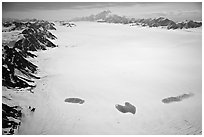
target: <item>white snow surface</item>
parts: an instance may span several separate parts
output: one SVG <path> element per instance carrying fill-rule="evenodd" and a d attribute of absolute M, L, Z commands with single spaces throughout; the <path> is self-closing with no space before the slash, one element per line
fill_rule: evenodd
<path fill-rule="evenodd" d="M 19 134 L 47 134 L 51 135 L 64 134 L 112 134 L 116 135 L 121 134 L 143 134 L 147 135 L 160 134 L 202 134 L 202 82 L 201 70 L 202 72 L 201 49 L 201 31 L 168 30 L 159 28 L 144 28 L 135 26 L 131 27 L 127 25 L 115 24 L 83 22 L 76 22 L 77 27 L 56 26 L 57 30 L 51 32 L 59 38 L 55 42 L 60 47 L 38 52 L 38 59 L 33 62 L 39 66 L 39 74 L 42 78 L 37 81 L 37 86 L 34 90 L 34 94 L 29 99 L 29 105 L 37 108 L 34 113 L 25 117 L 19 130 Z M 116 104 L 124 105 L 125 101 L 133 104 L 136 108 L 136 114 L 126 113 L 119 112 L 115 107 Z M 179 102 L 174 102 L 167 104 L 162 103 L 162 99 L 173 96 L 181 95 L 187 93 L 192 93 L 195 95 Z M 82 104 L 77 104 L 64 102 L 65 99 L 75 97 L 86 101 Z"/>

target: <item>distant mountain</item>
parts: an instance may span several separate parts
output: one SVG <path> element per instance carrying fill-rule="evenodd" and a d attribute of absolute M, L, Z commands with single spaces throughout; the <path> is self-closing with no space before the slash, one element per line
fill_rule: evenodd
<path fill-rule="evenodd" d="M 132 26 L 137 25 L 145 26 L 154 27 L 158 27 L 160 26 L 167 27 L 167 29 L 181 29 L 186 28 L 184 29 L 192 28 L 196 28 L 202 26 L 202 22 L 196 22 L 191 20 L 189 21 L 176 23 L 173 21 L 166 18 L 160 17 L 161 18 L 153 19 L 139 19 L 134 21 L 132 25 Z"/>
<path fill-rule="evenodd" d="M 183 22 L 177 23 L 173 21 L 166 18 L 161 17 L 154 19 L 149 18 L 147 19 L 141 19 L 129 18 L 124 16 L 120 16 L 118 15 L 112 14 L 110 10 L 108 10 L 99 13 L 95 15 L 91 15 L 86 17 L 76 18 L 71 21 L 95 21 L 99 22 L 116 23 L 127 24 L 131 24 L 131 26 L 139 25 L 141 26 L 158 27 L 160 26 L 167 27 L 167 29 L 181 29 L 186 28 L 186 29 L 190 28 L 194 28 L 202 26 L 202 22 L 198 22 L 190 20 L 190 21 Z"/>
<path fill-rule="evenodd" d="M 68 21 L 58 21 L 56 22 L 60 22 L 58 23 L 62 26 L 71 27 L 73 27 L 77 25 L 73 23 Z"/>
<path fill-rule="evenodd" d="M 92 15 L 85 17 L 74 18 L 72 21 L 100 21 L 104 20 L 105 22 L 112 23 L 121 23 L 125 24 L 129 23 L 129 19 L 124 16 L 122 17 L 114 14 L 110 14 L 113 13 L 109 10 L 107 10 L 102 12 L 101 12 L 95 15 Z"/>
<path fill-rule="evenodd" d="M 86 17 L 80 17 L 72 19 L 71 21 L 96 21 L 100 19 L 105 20 L 111 12 L 110 10 L 106 10 L 108 11 L 104 11 L 99 13 L 95 15 L 91 15 Z"/>
<path fill-rule="evenodd" d="M 26 20 L 20 21 L 22 20 L 7 21 L 2 22 L 2 26 L 5 27 L 12 27 L 8 30 L 10 31 L 17 30 L 21 30 L 31 26 L 31 27 L 34 26 L 37 28 L 38 28 L 42 27 L 45 31 L 45 29 L 50 30 L 55 30 L 57 29 L 53 26 L 55 26 L 54 24 L 47 21 L 41 20 L 37 20 L 34 19 L 27 21 L 28 20 L 24 21 Z"/>

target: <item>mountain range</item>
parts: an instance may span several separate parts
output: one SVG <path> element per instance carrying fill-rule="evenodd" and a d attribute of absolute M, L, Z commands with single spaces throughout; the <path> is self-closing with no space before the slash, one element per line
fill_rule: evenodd
<path fill-rule="evenodd" d="M 180 22 L 177 23 L 169 19 L 162 17 L 157 18 L 153 19 L 152 18 L 144 19 L 129 18 L 125 16 L 121 16 L 114 14 L 109 10 L 107 10 L 102 12 L 101 12 L 95 15 L 91 15 L 86 17 L 81 17 L 72 19 L 72 21 L 94 21 L 99 22 L 116 23 L 127 24 L 131 24 L 131 26 L 139 25 L 142 26 L 156 27 L 163 26 L 167 27 L 167 29 L 181 29 L 186 28 L 184 29 L 193 28 L 201 27 L 202 26 L 202 22 L 192 21 L 192 20 Z"/>
<path fill-rule="evenodd" d="M 2 44 L 2 86 L 10 89 L 15 88 L 17 89 L 26 88 L 32 89 L 36 86 L 35 83 L 35 79 L 40 79 L 40 77 L 36 76 L 38 66 L 29 61 L 26 57 L 32 57 L 30 58 L 38 57 L 31 51 L 45 50 L 49 47 L 57 47 L 57 45 L 53 44 L 49 39 L 55 40 L 56 38 L 52 33 L 47 30 L 51 30 L 49 29 L 55 30 L 54 25 L 55 24 L 44 21 L 35 20 L 35 21 L 24 22 L 18 21 L 12 21 L 4 22 L 3 25 L 5 27 L 10 27 L 9 31 L 11 32 L 15 30 L 20 30 L 19 38 L 13 42 L 5 43 Z M 22 114 L 20 106 L 12 106 L 2 101 L 2 130 L 3 134 L 13 134 L 20 124 Z"/>

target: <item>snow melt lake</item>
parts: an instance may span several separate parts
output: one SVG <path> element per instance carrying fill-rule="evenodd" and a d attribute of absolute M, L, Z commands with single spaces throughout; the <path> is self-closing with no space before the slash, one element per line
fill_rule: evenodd
<path fill-rule="evenodd" d="M 146 28 L 142 27 L 117 24 L 113 24 L 84 22 L 76 22 L 76 27 L 68 27 L 56 25 L 57 30 L 51 32 L 59 38 L 55 42 L 60 47 L 44 51 L 39 51 L 36 63 L 39 67 L 39 75 L 43 77 L 37 82 L 37 86 L 34 90 L 34 94 L 30 98 L 30 102 L 36 109 L 32 115 L 25 117 L 19 130 L 19 134 L 147 134 L 202 134 L 202 128 L 202 37 L 201 28 L 185 30 L 170 30 L 158 28 Z M 129 113 L 122 113 L 115 108 L 116 104 L 124 105 L 126 101 L 135 106 L 136 110 L 135 114 Z M 192 95 L 188 98 L 173 102 L 163 104 L 162 100 L 169 97 L 173 97 L 182 96 L 183 94 Z M 83 103 L 74 103 L 64 102 L 68 98 L 78 98 L 83 100 Z"/>

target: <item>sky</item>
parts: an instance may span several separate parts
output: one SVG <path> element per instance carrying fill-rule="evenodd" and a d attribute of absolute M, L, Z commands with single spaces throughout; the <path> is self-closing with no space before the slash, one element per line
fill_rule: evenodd
<path fill-rule="evenodd" d="M 110 10 L 114 14 L 130 17 L 139 18 L 152 18 L 165 17 L 171 19 L 175 21 L 193 20 L 202 21 L 202 2 L 2 2 L 2 18 L 17 18 L 19 19 L 32 18 L 48 20 L 68 20 L 77 17 L 88 16 L 92 14 L 96 14 L 105 10 Z"/>

